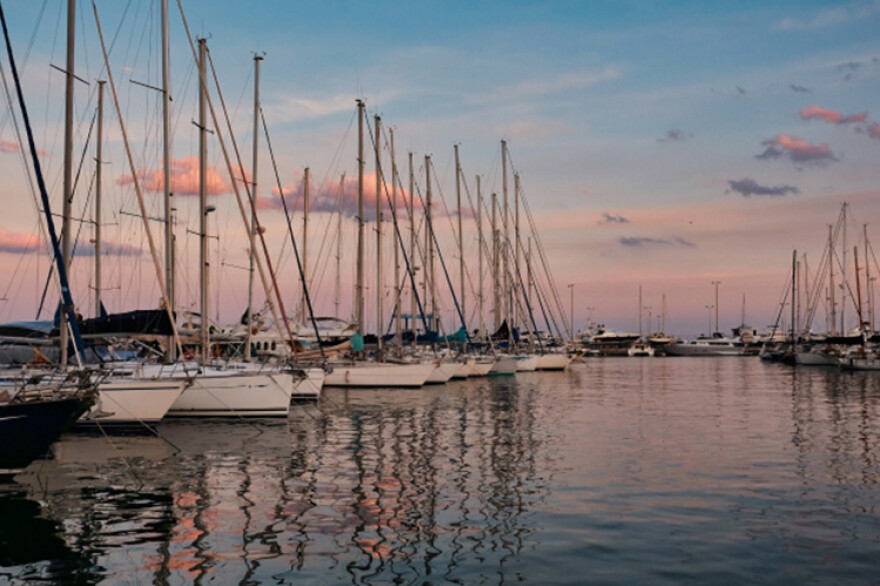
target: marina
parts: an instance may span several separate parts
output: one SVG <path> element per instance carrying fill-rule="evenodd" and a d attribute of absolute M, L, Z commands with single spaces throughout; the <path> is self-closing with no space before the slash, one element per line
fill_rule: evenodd
<path fill-rule="evenodd" d="M 5 100 L 0 116 L 0 461 L 0 584 L 816 584 L 877 585 L 880 532 L 880 329 L 876 317 L 879 120 L 876 110 L 880 57 L 875 55 L 880 3 L 797 2 L 710 4 L 499 2 L 474 3 L 229 3 L 219 10 L 209 0 L 0 2 L 0 68 Z"/>
<path fill-rule="evenodd" d="M 293 407 L 287 420 L 264 419 L 242 424 L 223 419 L 162 421 L 155 435 L 104 436 L 67 432 L 48 457 L 0 486 L 0 508 L 3 512 L 0 578 L 14 583 L 29 581 L 101 584 L 160 583 L 386 584 L 402 583 L 667 584 L 824 584 L 841 581 L 856 585 L 875 582 L 880 474 L 877 463 L 880 380 L 871 373 L 794 368 L 753 358 L 599 358 L 576 362 L 565 371 L 462 380 L 418 389 L 326 390 L 317 402 Z M 17 527 L 28 527 L 28 540 L 21 540 Z"/>

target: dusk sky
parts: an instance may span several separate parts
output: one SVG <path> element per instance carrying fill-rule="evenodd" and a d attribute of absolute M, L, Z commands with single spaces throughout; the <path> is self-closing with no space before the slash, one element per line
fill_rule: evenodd
<path fill-rule="evenodd" d="M 363 98 L 371 124 L 376 113 L 393 129 L 402 184 L 408 185 L 407 154 L 414 153 L 418 192 L 425 193 L 424 157 L 433 156 L 437 222 L 453 284 L 458 285 L 458 254 L 448 236 L 456 214 L 453 146 L 458 143 L 467 189 L 476 204 L 476 176 L 480 174 L 484 196 L 502 191 L 500 141 L 506 140 L 568 319 L 573 291 L 575 327 L 583 330 L 588 318 L 618 330 L 638 329 L 640 285 L 645 322 L 650 311 L 655 330 L 665 294 L 667 332 L 690 336 L 714 327 L 715 281 L 719 281 L 719 323 L 723 332 L 745 320 L 762 329 L 775 320 L 795 249 L 816 264 L 843 202 L 850 203 L 849 249 L 867 224 L 869 239 L 880 240 L 880 1 L 707 1 L 409 2 L 306 1 L 213 2 L 183 1 L 192 34 L 207 37 L 247 173 L 251 173 L 253 53 L 261 53 L 261 101 L 285 192 L 295 209 L 294 228 L 300 235 L 302 170 L 310 167 L 313 200 L 308 249 L 317 314 L 334 313 L 336 190 L 343 172 L 349 193 L 357 177 L 355 101 Z M 161 86 L 159 2 L 97 2 L 123 115 L 152 218 L 161 216 L 161 114 L 158 93 L 130 81 Z M 61 212 L 64 76 L 49 64 L 64 68 L 66 2 L 3 2 L 55 212 Z M 50 263 L 7 102 L 0 121 L 3 211 L 0 221 L 0 321 L 33 320 Z M 105 120 L 105 303 L 111 312 L 156 306 L 159 294 L 114 111 L 109 94 Z M 179 305 L 197 309 L 196 232 L 197 79 L 176 1 L 171 3 L 173 168 L 178 212 Z M 223 321 L 236 321 L 246 305 L 246 237 L 217 140 L 210 138 L 211 187 L 214 313 Z M 75 157 L 78 166 L 96 107 L 97 79 L 106 79 L 91 2 L 78 2 L 76 74 L 91 85 L 77 82 Z M 257 186 L 267 241 L 289 295 L 288 314 L 298 307 L 299 290 L 265 136 L 261 136 Z M 74 296 L 83 314 L 93 314 L 91 226 L 82 228 L 72 274 Z M 350 316 L 354 250 L 351 213 L 345 213 L 341 313 Z M 90 143 L 73 205 L 75 215 L 90 217 L 95 147 Z M 476 229 L 472 211 L 464 215 L 469 279 L 477 280 Z M 375 202 L 374 155 L 366 155 L 367 184 Z M 376 301 L 375 285 L 370 285 L 368 308 Z M 384 256 L 388 275 L 392 265 L 390 247 Z M 161 245 L 160 224 L 153 222 L 153 234 Z M 391 280 L 384 287 L 390 315 Z M 367 233 L 373 247 L 374 222 Z M 469 314 L 477 302 L 468 295 Z"/>

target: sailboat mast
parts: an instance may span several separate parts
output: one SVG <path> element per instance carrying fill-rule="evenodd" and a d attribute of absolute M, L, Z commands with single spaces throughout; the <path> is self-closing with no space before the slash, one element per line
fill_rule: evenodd
<path fill-rule="evenodd" d="M 254 104 L 253 111 L 254 117 L 252 155 L 252 187 L 250 191 L 251 201 L 250 227 L 251 235 L 249 249 L 248 303 L 247 308 L 247 337 L 245 347 L 245 359 L 250 361 L 253 331 L 253 295 L 255 262 L 254 237 L 256 233 L 256 207 L 259 137 L 259 111 L 260 107 L 259 90 L 259 79 L 260 63 L 263 59 L 262 55 L 254 54 Z"/>
<path fill-rule="evenodd" d="M 643 286 L 639 285 L 638 308 L 638 318 L 639 336 L 640 341 L 642 337 L 642 306 L 643 308 L 642 301 L 642 287 Z"/>
<path fill-rule="evenodd" d="M 101 268 L 102 246 L 102 170 L 103 160 L 102 156 L 103 146 L 103 129 L 104 93 L 106 81 L 98 80 L 98 110 L 96 160 L 96 172 L 95 176 L 96 188 L 95 192 L 94 227 L 95 279 L 95 316 L 99 318 L 102 314 L 102 277 Z"/>
<path fill-rule="evenodd" d="M 414 171 L 413 152 L 408 152 L 409 176 L 409 199 L 408 206 L 410 225 L 410 254 L 412 259 L 417 259 L 416 248 L 416 236 L 414 206 Z M 417 302 L 416 279 L 413 278 L 411 284 L 411 291 L 410 300 L 411 304 L 410 313 L 410 318 L 412 322 L 411 330 L 413 335 L 413 345 L 417 339 L 417 322 L 416 318 L 417 310 Z M 417 266 L 412 268 L 413 272 L 419 268 Z"/>
<path fill-rule="evenodd" d="M 199 39 L 199 73 L 201 81 L 199 95 L 199 201 L 200 223 L 200 310 L 201 320 L 200 333 L 202 362 L 207 363 L 209 356 L 209 325 L 208 266 L 209 261 L 207 246 L 207 158 L 206 113 L 206 43 L 205 39 Z"/>
<path fill-rule="evenodd" d="M 662 296 L 662 302 L 661 300 L 662 308 L 662 316 L 661 321 L 662 323 L 661 328 L 661 332 L 664 333 L 666 332 L 665 324 L 666 314 L 666 297 L 665 292 Z"/>
<path fill-rule="evenodd" d="M 842 281 L 844 285 L 843 292 L 844 290 L 843 296 L 846 297 L 847 286 L 846 269 L 847 263 L 846 259 L 847 255 L 847 227 L 846 218 L 847 204 L 845 201 L 842 207 L 842 249 L 843 247 L 842 256 L 843 268 Z M 845 315 L 846 303 L 842 300 L 840 311 L 840 331 L 845 336 L 846 332 Z"/>
<path fill-rule="evenodd" d="M 796 305 L 795 301 L 797 292 L 797 252 L 796 249 L 793 253 L 792 264 L 792 279 L 791 312 L 791 338 L 792 350 L 794 350 L 794 346 L 796 342 L 796 332 L 795 328 L 796 318 Z"/>
<path fill-rule="evenodd" d="M 337 221 L 336 256 L 335 293 L 335 298 L 334 302 L 335 310 L 335 316 L 340 317 L 341 271 L 341 258 L 342 236 L 342 221 L 345 202 L 345 174 L 343 173 L 340 180 L 339 196 L 339 207 Z"/>
<path fill-rule="evenodd" d="M 163 111 L 163 181 L 165 253 L 166 297 L 171 315 L 174 315 L 175 305 L 175 275 L 174 232 L 173 228 L 174 220 L 174 213 L 170 183 L 171 149 L 171 137 L 170 108 L 171 102 L 169 34 L 168 19 L 168 0 L 162 0 L 161 5 L 162 35 L 162 74 L 163 78 L 162 87 Z M 177 357 L 177 347 L 173 335 L 167 341 L 166 360 L 173 363 Z"/>
<path fill-rule="evenodd" d="M 310 167 L 304 168 L 303 193 L 303 224 L 302 253 L 303 289 L 301 311 L 302 324 L 306 324 L 309 318 L 306 292 L 308 285 L 308 233 L 310 194 Z"/>
<path fill-rule="evenodd" d="M 514 325 L 510 320 L 511 312 L 511 289 L 509 265 L 509 216 L 508 193 L 507 166 L 507 158 L 506 141 L 501 140 L 502 154 L 502 176 L 503 210 L 502 208 L 504 238 L 502 246 L 503 268 L 504 319 L 508 321 L 508 331 L 512 333 Z"/>
<path fill-rule="evenodd" d="M 484 333 L 485 327 L 483 322 L 484 318 L 483 281 L 483 271 L 484 273 L 482 218 L 482 207 L 481 178 L 478 174 L 476 177 L 477 199 L 477 207 L 476 220 L 478 232 L 478 283 L 479 325 L 481 333 Z"/>
<path fill-rule="evenodd" d="M 870 260 L 868 247 L 867 224 L 863 224 L 864 242 L 864 247 L 866 291 L 866 301 L 868 308 L 868 317 L 862 320 L 871 326 L 869 330 L 873 333 L 874 312 L 873 301 L 873 290 L 872 279 L 870 275 Z"/>
<path fill-rule="evenodd" d="M 381 203 L 382 183 L 381 160 L 381 119 L 379 115 L 375 115 L 374 119 L 375 125 L 375 163 L 376 185 L 376 226 L 377 284 L 376 289 L 377 311 L 377 347 L 379 352 L 383 350 L 382 337 L 384 327 L 383 298 L 384 286 L 383 279 L 382 246 L 382 208 Z"/>
<path fill-rule="evenodd" d="M 427 270 L 426 279 L 428 283 L 429 290 L 427 296 L 430 300 L 430 312 L 431 318 L 430 323 L 432 330 L 437 328 L 436 322 L 437 318 L 436 310 L 434 260 L 434 251 L 432 233 L 432 200 L 431 177 L 431 156 L 426 154 L 425 159 L 426 183 L 426 227 L 425 231 L 426 241 L 426 258 Z"/>
<path fill-rule="evenodd" d="M 828 229 L 829 234 L 828 239 L 829 271 L 829 294 L 830 316 L 830 332 L 832 335 L 836 334 L 836 301 L 834 275 L 834 259 L 833 236 L 833 227 L 829 224 Z"/>
<path fill-rule="evenodd" d="M 74 93 L 75 17 L 76 19 L 75 0 L 68 0 L 67 23 L 67 49 L 65 99 L 65 119 L 63 169 L 62 247 L 62 260 L 66 273 L 69 274 L 71 255 L 71 220 L 72 188 Z M 62 308 L 59 313 L 60 319 L 60 359 L 62 368 L 66 368 L 68 361 L 68 320 L 66 308 Z"/>
<path fill-rule="evenodd" d="M 857 310 L 859 322 L 859 331 L 863 332 L 864 321 L 862 311 L 862 302 L 860 282 L 858 258 L 858 246 L 853 246 L 854 256 L 854 268 L 856 284 L 857 304 Z"/>
<path fill-rule="evenodd" d="M 463 244 L 462 217 L 461 182 L 461 170 L 458 145 L 456 144 L 454 148 L 456 175 L 456 188 L 458 219 L 458 239 L 459 265 L 460 289 L 459 298 L 461 313 L 466 319 L 466 295 L 465 272 Z"/>
<path fill-rule="evenodd" d="M 532 239 L 530 236 L 527 240 L 527 248 L 525 257 L 526 277 L 526 306 L 531 308 L 534 297 L 533 284 L 534 286 L 531 261 L 532 259 Z M 531 319 L 527 319 L 530 329 L 531 327 Z"/>
<path fill-rule="evenodd" d="M 357 331 L 364 334 L 364 231 L 364 145 L 363 141 L 364 105 L 363 100 L 357 100 L 358 116 L 358 218 L 356 284 L 355 295 Z"/>
<path fill-rule="evenodd" d="M 493 245 L 493 268 L 492 275 L 494 314 L 494 326 L 493 331 L 496 332 L 500 329 L 502 309 L 501 296 L 500 292 L 502 279 L 500 277 L 499 231 L 497 224 L 497 194 L 492 192 L 491 199 L 492 211 L 491 218 L 491 222 Z"/>
<path fill-rule="evenodd" d="M 399 344 L 402 344 L 401 300 L 400 267 L 400 247 L 399 243 L 395 243 L 394 250 L 394 274 L 395 300 L 394 304 L 396 336 Z M 397 192 L 398 170 L 396 164 L 396 160 L 394 136 L 394 129 L 389 127 L 390 150 L 392 170 L 391 176 L 392 178 L 391 211 L 397 233 L 399 234 L 399 225 L 397 222 Z"/>
<path fill-rule="evenodd" d="M 513 292 L 513 296 L 514 302 L 512 307 L 513 315 L 512 324 L 519 324 L 521 319 L 528 321 L 527 317 L 518 316 L 520 305 L 518 301 L 520 290 L 518 283 L 521 274 L 520 251 L 520 217 L 519 208 L 520 186 L 519 174 L 515 172 L 514 177 L 514 239 L 513 243 L 514 253 L 514 264 L 513 277 L 514 281 Z"/>

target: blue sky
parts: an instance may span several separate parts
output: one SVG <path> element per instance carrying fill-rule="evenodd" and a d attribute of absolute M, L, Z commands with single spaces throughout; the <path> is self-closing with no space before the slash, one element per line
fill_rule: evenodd
<path fill-rule="evenodd" d="M 470 192 L 475 192 L 475 174 L 483 175 L 484 192 L 500 191 L 500 139 L 506 139 L 563 297 L 575 286 L 575 321 L 581 328 L 588 316 L 621 330 L 638 327 L 638 286 L 655 317 L 665 293 L 668 311 L 667 329 L 684 335 L 706 331 L 706 304 L 715 304 L 711 281 L 720 280 L 720 327 L 738 325 L 745 295 L 747 321 L 762 327 L 774 318 L 794 248 L 819 259 L 827 225 L 835 221 L 841 202 L 852 202 L 853 232 L 878 216 L 880 140 L 870 133 L 880 118 L 880 2 L 348 2 L 189 2 L 183 2 L 192 32 L 207 37 L 249 168 L 253 51 L 265 52 L 261 77 L 262 102 L 285 185 L 297 189 L 305 165 L 322 181 L 355 176 L 355 136 L 350 126 L 356 97 L 394 126 L 399 166 L 411 150 L 418 162 L 432 153 L 440 190 L 454 209 L 453 144 L 459 144 Z M 128 80 L 159 83 L 158 2 L 97 2 L 106 36 L 118 26 L 120 34 L 111 58 L 140 167 L 156 168 L 159 160 L 154 98 Z M 62 79 L 47 64 L 63 65 L 63 2 L 46 2 L 39 28 L 32 34 L 42 5 L 4 5 L 20 60 L 33 34 L 34 43 L 25 78 L 49 174 L 58 183 Z M 171 4 L 175 93 L 175 160 L 194 155 L 195 84 L 176 3 Z M 16 281 L 7 287 L 0 317 L 15 320 L 33 313 L 33 294 L 47 262 L 0 251 L 0 267 Z M 113 301 L 120 310 L 156 301 L 147 266 L 135 277 L 119 255 Z M 91 5 L 80 1 L 77 71 L 90 80 L 100 75 L 101 62 Z M 218 215 L 220 267 L 240 264 L 244 244 L 234 212 Z M 24 197 L 0 223 L 6 250 L 33 232 L 34 206 Z M 236 319 L 242 303 L 241 276 L 229 269 L 215 278 L 229 287 L 218 301 L 222 319 Z M 94 106 L 91 88 L 78 87 L 79 152 Z M 127 174 L 117 132 L 109 129 L 113 178 Z M 131 190 L 108 180 L 107 188 L 123 201 L 116 209 L 133 209 Z M 5 176 L 23 176 L 15 155 L 0 156 Z M 277 214 L 267 213 L 268 232 L 279 237 L 286 229 Z M 259 173 L 267 189 L 273 181 L 268 155 L 262 154 Z M 74 280 L 82 298 L 89 298 L 88 266 Z M 181 225 L 190 228 L 192 198 L 181 198 Z M 22 179 L 3 186 L 5 202 L 22 190 Z M 328 244 L 311 263 L 328 269 Z M 332 298 L 332 278 L 325 276 L 317 288 Z M 117 237 L 136 228 L 120 215 Z M 4 123 L 0 140 L 15 142 L 10 126 Z M 329 217 L 315 222 L 315 231 L 329 230 Z M 178 235 L 186 258 L 194 245 Z M 211 165 L 223 169 L 213 146 Z M 145 247 L 142 239 L 118 243 Z M 216 201 L 232 202 L 228 192 Z"/>

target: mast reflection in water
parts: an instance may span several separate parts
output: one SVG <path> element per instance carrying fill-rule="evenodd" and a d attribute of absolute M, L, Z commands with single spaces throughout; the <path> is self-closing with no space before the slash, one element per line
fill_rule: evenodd
<path fill-rule="evenodd" d="M 296 406 L 286 421 L 178 420 L 159 425 L 159 437 L 67 435 L 53 448 L 53 455 L 0 487 L 0 582 L 107 584 L 359 584 L 422 583 L 499 584 L 511 581 L 544 584 L 725 584 L 729 583 L 870 584 L 876 579 L 880 497 L 877 446 L 880 441 L 880 377 L 867 373 L 793 369 L 752 359 L 654 359 L 606 358 L 575 365 L 567 373 L 519 373 L 515 379 L 469 380 L 416 390 L 372 391 L 327 390 L 320 402 Z"/>

